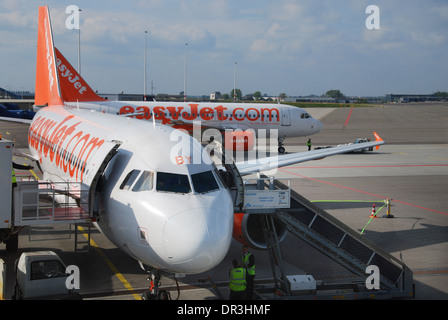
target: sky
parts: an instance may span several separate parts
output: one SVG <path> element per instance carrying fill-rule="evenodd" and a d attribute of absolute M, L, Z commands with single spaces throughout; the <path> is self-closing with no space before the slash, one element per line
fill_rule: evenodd
<path fill-rule="evenodd" d="M 391 93 L 415 93 L 428 94 L 438 91 L 448 91 L 448 0 L 274 0 L 166 0 L 96 1 L 72 0 L 68 1 L 0 0 L 0 86 L 12 90 L 26 90 L 34 92 L 35 80 L 38 6 L 49 4 L 55 45 L 76 68 L 78 63 L 78 30 L 67 28 L 66 21 L 74 22 L 72 12 L 66 13 L 67 6 L 76 5 L 81 9 L 79 17 L 81 52 L 81 73 L 93 89 L 101 93 L 144 93 L 144 45 L 146 37 L 147 93 L 179 94 L 184 88 L 184 76 L 187 69 L 187 95 L 208 95 L 216 91 L 229 94 L 234 86 L 234 77 L 236 69 L 236 86 L 244 95 L 259 91 L 272 97 L 284 92 L 289 96 L 321 95 L 330 90 L 339 90 L 347 96 L 380 96 Z M 365 12 L 369 5 L 376 5 L 378 10 Z"/>

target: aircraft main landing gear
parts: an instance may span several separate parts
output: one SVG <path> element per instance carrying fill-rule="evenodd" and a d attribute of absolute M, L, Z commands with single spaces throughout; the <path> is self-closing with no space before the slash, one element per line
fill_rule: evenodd
<path fill-rule="evenodd" d="M 283 143 L 285 139 L 285 137 L 279 137 L 278 140 L 278 151 L 280 154 L 284 154 L 286 151 L 287 150 L 283 147 Z"/>

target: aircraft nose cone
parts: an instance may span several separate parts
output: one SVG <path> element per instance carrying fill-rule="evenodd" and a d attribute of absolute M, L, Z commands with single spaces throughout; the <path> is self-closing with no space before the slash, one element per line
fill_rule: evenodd
<path fill-rule="evenodd" d="M 180 273 L 199 273 L 211 269 L 224 259 L 230 245 L 231 237 L 231 229 L 230 222 L 226 214 L 217 210 L 213 210 L 201 208 L 196 208 L 192 209 L 188 209 L 177 214 L 167 221 L 164 228 L 164 245 L 165 261 L 175 268 Z"/>
<path fill-rule="evenodd" d="M 314 129 L 316 130 L 315 132 L 317 133 L 321 131 L 323 128 L 323 124 L 318 120 L 316 120 L 314 125 Z"/>

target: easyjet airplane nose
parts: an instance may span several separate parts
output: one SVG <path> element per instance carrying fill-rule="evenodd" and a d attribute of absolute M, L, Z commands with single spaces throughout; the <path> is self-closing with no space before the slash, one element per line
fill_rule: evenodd
<path fill-rule="evenodd" d="M 315 129 L 315 133 L 316 133 L 320 132 L 323 128 L 323 125 L 319 120 L 315 119 L 314 118 L 315 122 L 313 125 L 314 129 Z"/>
<path fill-rule="evenodd" d="M 219 210 L 208 208 L 194 208 L 183 211 L 168 219 L 165 225 L 163 233 L 163 244 L 165 256 L 164 260 L 180 273 L 199 273 L 210 269 L 220 263 L 225 256 L 229 248 L 232 236 L 231 213 L 227 213 Z"/>

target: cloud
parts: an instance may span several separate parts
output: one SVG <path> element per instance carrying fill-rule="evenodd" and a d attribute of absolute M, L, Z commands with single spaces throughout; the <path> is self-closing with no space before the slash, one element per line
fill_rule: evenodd
<path fill-rule="evenodd" d="M 204 94 L 214 91 L 228 92 L 233 88 L 233 62 L 238 61 L 238 82 L 243 92 L 256 91 L 294 94 L 321 93 L 338 86 L 347 88 L 344 92 L 379 94 L 392 91 L 398 82 L 401 87 L 416 85 L 404 76 L 418 62 L 419 68 L 426 71 L 414 76 L 421 80 L 422 93 L 433 87 L 442 90 L 448 81 L 448 66 L 442 62 L 448 60 L 448 44 L 446 32 L 448 28 L 448 3 L 439 0 L 375 1 L 381 11 L 381 30 L 367 30 L 365 26 L 367 1 L 351 0 L 284 0 L 272 1 L 250 0 L 174 0 L 94 1 L 78 0 L 74 3 L 81 8 L 81 41 L 83 72 L 93 87 L 108 92 L 141 92 L 144 31 L 149 30 L 147 38 L 149 74 L 158 92 L 177 93 L 183 89 L 184 48 L 188 42 L 189 87 L 191 93 Z M 0 85 L 6 83 L 11 87 L 34 88 L 35 52 L 38 2 L 29 0 L 2 0 L 0 4 L 0 64 L 2 69 Z M 77 56 L 78 32 L 65 28 L 67 2 L 48 0 L 56 45 L 72 63 L 76 64 Z M 364 85 L 365 74 L 369 74 L 369 83 Z M 26 68 L 16 67 L 25 64 Z"/>

